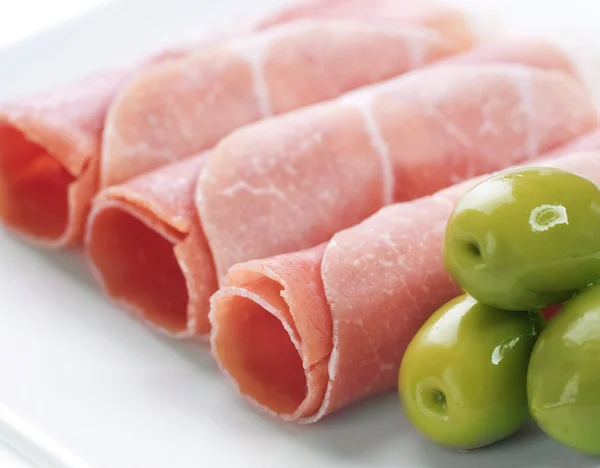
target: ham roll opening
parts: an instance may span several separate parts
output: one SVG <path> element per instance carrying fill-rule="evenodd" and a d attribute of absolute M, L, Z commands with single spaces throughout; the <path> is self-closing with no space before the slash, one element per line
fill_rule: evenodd
<path fill-rule="evenodd" d="M 288 306 L 283 305 L 284 311 L 279 310 L 264 299 L 247 291 L 239 290 L 237 295 L 233 295 L 221 304 L 223 320 L 230 324 L 227 328 L 227 332 L 220 336 L 219 345 L 224 351 L 221 356 L 223 366 L 236 376 L 242 392 L 251 396 L 260 404 L 269 407 L 275 412 L 283 414 L 293 414 L 307 397 L 307 380 L 299 351 L 299 345 L 293 331 L 283 317 Z M 267 291 L 270 286 L 263 283 L 262 287 Z M 271 289 L 280 290 L 274 283 Z"/>
<path fill-rule="evenodd" d="M 185 48 L 173 48 L 126 67 L 103 71 L 45 93 L 29 97 L 0 106 L 0 220 L 10 228 L 31 240 L 48 247 L 63 247 L 79 243 L 83 235 L 83 230 L 93 195 L 97 192 L 102 133 L 106 114 L 111 103 L 123 86 L 137 73 L 185 54 Z"/>
<path fill-rule="evenodd" d="M 289 255 L 286 261 L 279 263 L 277 259 L 255 264 L 251 263 L 231 269 L 229 280 L 235 287 L 224 286 L 212 299 L 213 305 L 218 311 L 218 329 L 213 334 L 213 349 L 217 350 L 222 368 L 234 378 L 241 392 L 247 395 L 260 406 L 287 419 L 297 419 L 300 415 L 313 413 L 321 406 L 324 395 L 323 382 L 327 380 L 327 367 L 331 346 L 331 322 L 320 278 L 320 260 L 323 254 L 324 245 L 305 252 Z M 303 311 L 302 315 L 296 315 L 298 310 Z"/>
<path fill-rule="evenodd" d="M 7 123 L 0 123 L 0 216 L 12 227 L 17 230 L 30 233 L 31 236 L 50 239 L 60 237 L 67 229 L 69 218 L 69 187 L 75 179 L 48 151 L 44 146 L 36 143 L 20 129 Z M 38 142 L 43 139 L 38 137 Z"/>
<path fill-rule="evenodd" d="M 96 228 L 90 235 L 94 242 L 90 253 L 99 269 L 103 271 L 105 276 L 104 285 L 110 295 L 116 298 L 125 298 L 136 308 L 144 311 L 145 318 L 160 327 L 170 330 L 181 330 L 187 327 L 187 306 L 189 298 L 184 276 L 173 249 L 175 244 L 183 237 L 181 233 L 165 226 L 148 226 L 143 213 L 128 212 L 120 206 L 114 205 L 105 208 L 96 218 Z M 113 256 L 120 258 L 120 262 L 115 262 Z M 120 234 L 126 232 L 126 237 Z"/>
<path fill-rule="evenodd" d="M 207 311 L 209 298 L 217 286 L 211 254 L 196 217 L 193 202 L 195 179 L 203 166 L 206 156 L 202 154 L 194 158 L 132 180 L 127 185 L 106 189 L 96 200 L 90 218 L 86 241 L 89 257 L 97 276 L 108 295 L 124 307 L 167 333 L 182 336 L 208 333 Z M 160 198 L 155 197 L 157 187 L 161 187 Z"/>
<path fill-rule="evenodd" d="M 36 96 L 0 108 L 0 219 L 12 229 L 43 244 L 51 246 L 64 246 L 80 240 L 82 224 L 89 207 L 91 195 L 96 191 L 97 168 L 94 163 L 100 151 L 100 138 L 104 115 L 109 101 L 129 70 L 105 72 L 88 78 L 78 83 L 60 88 L 49 94 Z"/>

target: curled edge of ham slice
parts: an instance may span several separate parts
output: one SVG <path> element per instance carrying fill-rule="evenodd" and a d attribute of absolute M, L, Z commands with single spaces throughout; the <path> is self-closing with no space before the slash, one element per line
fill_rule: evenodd
<path fill-rule="evenodd" d="M 482 178 L 478 177 L 427 197 L 386 207 L 360 224 L 335 235 L 330 242 L 309 250 L 236 265 L 230 270 L 223 286 L 211 299 L 212 351 L 222 370 L 254 406 L 286 421 L 312 424 L 327 415 L 363 399 L 393 388 L 397 383 L 397 373 L 406 346 L 430 314 L 461 291 L 446 272 L 443 261 L 443 239 L 446 222 L 455 204 L 465 192 Z M 559 167 L 579 174 L 600 184 L 600 151 L 582 151 L 551 158 L 532 164 Z"/>
<path fill-rule="evenodd" d="M 97 196 L 89 217 L 90 225 L 108 226 L 108 229 L 87 229 L 85 242 L 92 271 L 107 295 L 115 302 L 161 331 L 180 337 L 208 333 L 206 320 L 198 322 L 197 318 L 206 316 L 203 305 L 207 303 L 217 286 L 211 254 L 195 210 L 194 199 L 197 178 L 204 165 L 208 153 L 203 153 L 195 157 L 133 179 L 126 184 L 105 189 Z M 160 190 L 162 197 L 155 197 L 156 190 Z M 148 289 L 139 289 L 139 281 Z M 114 255 L 125 260 L 116 262 Z M 119 229 L 110 229 L 118 224 Z M 154 294 L 146 294 L 149 289 Z"/>

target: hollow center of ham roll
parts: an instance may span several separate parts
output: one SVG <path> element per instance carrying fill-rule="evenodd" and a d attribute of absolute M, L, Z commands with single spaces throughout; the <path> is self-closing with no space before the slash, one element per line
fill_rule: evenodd
<path fill-rule="evenodd" d="M 51 239 L 61 236 L 67 226 L 69 219 L 68 192 L 69 185 L 76 179 L 41 146 L 27 139 L 24 134 L 12 126 L 0 124 L 0 216 L 6 224 L 33 237 Z"/>
<path fill-rule="evenodd" d="M 213 353 L 222 369 L 234 380 L 240 391 L 256 405 L 289 421 L 319 417 L 321 409 L 326 408 L 330 358 L 333 348 L 332 318 L 321 279 L 321 263 L 326 245 L 322 244 L 315 248 L 283 256 L 237 264 L 229 270 L 222 288 L 211 297 L 210 321 L 212 325 L 211 343 Z"/>
<path fill-rule="evenodd" d="M 88 252 L 97 270 L 102 272 L 101 280 L 107 292 L 117 301 L 126 302 L 129 310 L 139 311 L 143 318 L 170 332 L 178 332 L 187 328 L 188 291 L 185 279 L 174 252 L 174 241 L 169 234 L 145 224 L 137 214 L 125 210 L 118 206 L 108 206 L 97 213 L 88 233 L 90 242 Z"/>
<path fill-rule="evenodd" d="M 213 347 L 217 351 L 221 366 L 235 379 L 240 391 L 257 404 L 279 414 L 292 414 L 300 407 L 307 397 L 307 380 L 301 357 L 294 342 L 294 330 L 286 329 L 284 316 L 290 314 L 281 298 L 279 284 L 266 278 L 261 278 L 257 284 L 246 285 L 261 290 L 260 297 L 246 289 L 239 289 L 236 294 L 224 295 L 219 302 L 219 333 L 214 335 Z M 272 302 L 278 303 L 275 308 Z M 264 299 L 269 297 L 269 303 Z"/>

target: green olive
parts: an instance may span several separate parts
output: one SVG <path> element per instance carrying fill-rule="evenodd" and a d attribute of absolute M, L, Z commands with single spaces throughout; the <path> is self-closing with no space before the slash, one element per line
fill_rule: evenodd
<path fill-rule="evenodd" d="M 430 439 L 449 448 L 471 449 L 494 443 L 514 433 L 529 419 L 526 385 L 528 362 L 536 339 L 544 323 L 543 317 L 535 312 L 503 311 L 484 305 L 465 295 L 450 301 L 431 316 L 409 344 L 401 363 L 399 377 L 399 393 L 405 413 L 417 430 Z"/>
<path fill-rule="evenodd" d="M 513 170 L 494 175 L 472 188 L 457 204 L 448 221 L 445 238 L 445 263 L 450 274 L 463 290 L 481 302 L 506 310 L 525 310 L 538 309 L 567 300 L 576 292 L 600 278 L 600 192 L 597 186 L 583 177 L 554 168 L 536 168 L 532 167 Z"/>
<path fill-rule="evenodd" d="M 555 315 L 540 335 L 531 357 L 528 373 L 528 396 L 531 413 L 539 425 L 548 435 L 573 448 L 589 454 L 600 455 L 600 285 L 592 285 L 564 305 L 560 312 Z"/>

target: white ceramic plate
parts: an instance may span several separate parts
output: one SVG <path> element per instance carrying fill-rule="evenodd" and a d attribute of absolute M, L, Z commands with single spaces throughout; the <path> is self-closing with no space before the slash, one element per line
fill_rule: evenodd
<path fill-rule="evenodd" d="M 470 453 L 448 452 L 420 438 L 405 420 L 394 393 L 363 403 L 310 427 L 286 425 L 264 417 L 250 408 L 220 376 L 203 345 L 183 345 L 155 335 L 144 326 L 107 303 L 91 281 L 77 253 L 50 254 L 33 249 L 0 230 L 0 402 L 94 468 L 194 468 L 202 466 L 293 467 L 375 466 L 472 468 L 518 466 L 572 468 L 597 466 L 596 461 L 563 448 L 531 427 L 498 446 Z M 188 34 L 215 18 L 224 18 L 229 12 L 248 12 L 282 2 L 277 0 L 155 0 L 125 0 L 93 12 L 68 25 L 10 49 L 0 50 L 0 100 L 42 89 L 98 68 L 120 62 L 177 35 Z M 495 21 L 512 14 L 510 25 L 514 32 L 543 32 L 572 42 L 574 31 L 580 44 L 590 43 L 588 53 L 600 42 L 596 32 L 600 2 L 510 1 L 460 0 L 464 5 L 499 9 Z M 35 449 L 37 436 L 16 438 L 6 426 L 0 433 L 7 443 L 24 452 Z M 46 460 L 48 466 L 67 465 L 56 458 Z"/>

